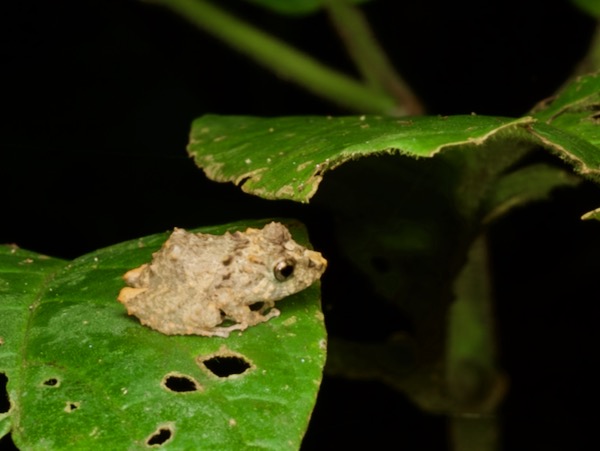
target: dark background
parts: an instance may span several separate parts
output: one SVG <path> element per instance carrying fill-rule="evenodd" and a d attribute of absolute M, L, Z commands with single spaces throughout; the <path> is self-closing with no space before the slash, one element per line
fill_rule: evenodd
<path fill-rule="evenodd" d="M 310 207 L 254 199 L 233 186 L 210 183 L 186 156 L 185 148 L 191 120 L 205 113 L 262 115 L 339 114 L 350 113 L 282 80 L 160 7 L 135 1 L 95 1 L 7 2 L 0 7 L 1 96 L 0 147 L 0 243 L 17 243 L 21 247 L 59 257 L 72 258 L 100 247 L 178 226 L 193 227 L 255 217 L 294 216 L 307 220 L 319 248 L 319 233 Z M 497 288 L 500 343 L 503 363 L 511 378 L 511 390 L 503 410 L 506 449 L 578 449 L 598 441 L 585 407 L 596 405 L 590 396 L 595 385 L 593 366 L 598 340 L 595 317 L 590 311 L 597 301 L 597 260 L 600 226 L 578 221 L 581 214 L 600 205 L 598 188 L 586 183 L 580 189 L 557 192 L 550 201 L 514 213 L 493 228 L 493 263 L 498 271 Z M 566 1 L 445 2 L 409 2 L 374 0 L 364 10 L 396 66 L 426 104 L 430 114 L 470 113 L 517 116 L 556 90 L 584 54 L 595 24 Z M 400 449 L 445 449 L 445 424 L 443 418 L 422 414 L 400 395 L 378 384 L 325 379 L 304 449 L 391 446 Z M 287 19 L 232 0 L 218 3 L 342 70 L 355 71 L 323 14 Z"/>

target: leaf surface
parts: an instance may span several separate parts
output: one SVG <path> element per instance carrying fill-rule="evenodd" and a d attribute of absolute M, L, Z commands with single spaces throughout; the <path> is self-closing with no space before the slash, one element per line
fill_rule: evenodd
<path fill-rule="evenodd" d="M 596 180 L 600 180 L 600 116 L 597 112 L 600 108 L 600 74 L 596 73 L 579 77 L 567 86 L 553 98 L 541 104 L 533 112 L 533 116 L 538 120 L 530 128 L 534 136 L 538 137 L 543 145 L 574 166 L 577 171 Z"/>
<path fill-rule="evenodd" d="M 281 316 L 225 339 L 194 336 L 166 336 L 141 325 L 137 319 L 128 316 L 116 297 L 124 283 L 121 278 L 124 272 L 148 261 L 167 238 L 167 234 L 159 234 L 109 247 L 68 262 L 45 258 L 16 248 L 2 247 L 0 274 L 2 285 L 0 333 L 4 343 L 0 347 L 0 371 L 7 375 L 11 409 L 0 419 L 3 433 L 7 432 L 9 422 L 15 443 L 23 449 L 147 449 L 150 443 L 178 449 L 298 449 L 315 402 L 325 358 L 325 334 L 317 284 L 278 303 Z M 241 230 L 264 223 L 240 223 L 233 225 L 205 228 L 201 232 L 220 234 L 228 230 Z M 298 223 L 288 226 L 297 241 L 306 245 L 306 232 Z"/>
<path fill-rule="evenodd" d="M 209 178 L 218 181 L 230 181 L 242 186 L 242 190 L 261 197 L 275 199 L 289 199 L 306 203 L 314 194 L 325 172 L 351 160 L 369 155 L 400 153 L 416 157 L 430 157 L 443 150 L 454 146 L 483 144 L 486 140 L 500 131 L 523 126 L 534 121 L 528 117 L 517 119 L 481 116 L 419 117 L 404 119 L 374 116 L 324 117 L 313 116 L 269 118 L 206 115 L 194 121 L 188 151 L 198 166 L 202 167 Z"/>

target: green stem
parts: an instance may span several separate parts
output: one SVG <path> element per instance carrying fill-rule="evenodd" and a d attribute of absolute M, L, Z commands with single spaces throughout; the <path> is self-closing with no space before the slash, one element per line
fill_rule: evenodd
<path fill-rule="evenodd" d="M 290 80 L 320 96 L 359 112 L 398 115 L 394 99 L 385 94 L 369 88 L 357 81 L 324 65 L 285 43 L 238 19 L 208 2 L 201 0 L 152 0 L 171 9 L 206 31 L 212 34 L 251 58 L 274 71 L 277 75 Z"/>
<path fill-rule="evenodd" d="M 455 284 L 455 292 L 456 298 L 449 312 L 449 320 L 446 377 L 447 387 L 453 406 L 450 416 L 450 428 L 454 451 L 489 451 L 499 449 L 498 440 L 498 425 L 495 416 L 496 407 L 504 395 L 506 384 L 496 368 L 495 355 L 495 343 L 487 250 L 487 244 L 484 237 L 480 236 L 473 243 L 466 263 Z"/>
<path fill-rule="evenodd" d="M 494 415 L 489 416 L 467 417 L 455 417 L 451 419 L 451 436 L 453 451 L 486 451 L 499 449 L 499 439 L 498 422 Z"/>
<path fill-rule="evenodd" d="M 369 24 L 359 8 L 352 4 L 347 0 L 326 0 L 325 5 L 332 21 L 352 58 L 355 62 L 362 75 L 369 85 L 382 92 L 386 92 L 396 98 L 399 105 L 410 115 L 418 115 L 424 112 L 423 106 L 404 80 L 398 75 L 389 59 L 377 41 Z"/>

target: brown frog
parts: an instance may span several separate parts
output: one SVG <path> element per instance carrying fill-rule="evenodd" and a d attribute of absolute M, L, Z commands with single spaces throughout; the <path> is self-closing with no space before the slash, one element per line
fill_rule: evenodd
<path fill-rule="evenodd" d="M 308 249 L 295 242 L 287 228 L 279 223 L 273 222 L 260 229 L 249 228 L 245 231 L 215 235 L 188 232 L 177 227 L 160 250 L 155 253 L 151 262 L 129 271 L 123 277 L 128 286 L 121 290 L 118 300 L 125 305 L 129 314 L 137 317 L 144 324 L 167 335 L 186 334 L 227 337 L 231 331 L 242 330 L 278 316 L 280 312 L 274 306 L 276 301 L 307 288 L 320 278 L 328 264 L 320 253 Z M 254 310 L 249 307 L 262 302 L 260 309 Z M 224 327 L 220 325 L 225 321 L 233 323 Z"/>

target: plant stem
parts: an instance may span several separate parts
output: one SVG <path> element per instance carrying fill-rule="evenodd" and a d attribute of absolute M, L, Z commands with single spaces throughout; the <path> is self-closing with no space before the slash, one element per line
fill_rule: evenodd
<path fill-rule="evenodd" d="M 285 43 L 242 21 L 204 0 L 152 0 L 173 10 L 204 30 L 212 34 L 251 58 L 274 71 L 278 75 L 294 82 L 320 96 L 358 112 L 399 115 L 394 100 L 389 95 L 374 90 L 347 76 L 328 67 Z"/>
<path fill-rule="evenodd" d="M 424 110 L 423 106 L 404 80 L 397 74 L 386 54 L 378 43 L 370 26 L 360 9 L 346 0 L 326 0 L 325 4 L 333 24 L 358 68 L 369 85 L 382 92 L 386 92 L 393 96 L 409 115 L 423 114 Z"/>
<path fill-rule="evenodd" d="M 450 309 L 449 318 L 446 376 L 447 387 L 453 406 L 450 416 L 450 429 L 454 451 L 490 451 L 498 449 L 498 425 L 495 416 L 496 407 L 504 395 L 506 385 L 504 379 L 497 370 L 495 360 L 495 346 L 487 245 L 484 236 L 480 236 L 472 244 L 467 261 L 456 281 L 455 288 L 456 299 Z"/>
<path fill-rule="evenodd" d="M 498 422 L 494 415 L 489 416 L 467 417 L 456 417 L 451 419 L 451 435 L 453 451 L 487 451 L 500 449 L 499 440 Z"/>

